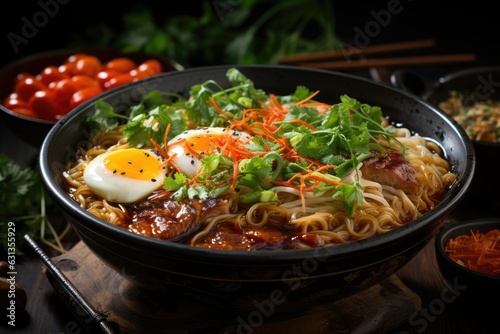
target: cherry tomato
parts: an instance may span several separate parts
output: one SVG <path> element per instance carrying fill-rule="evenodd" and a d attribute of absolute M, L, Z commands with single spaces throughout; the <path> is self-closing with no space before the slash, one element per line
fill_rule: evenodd
<path fill-rule="evenodd" d="M 69 102 L 69 106 L 71 110 L 72 109 L 83 102 L 98 95 L 98 94 L 102 93 L 102 89 L 99 87 L 94 86 L 90 86 L 79 90 L 73 94 Z"/>
<path fill-rule="evenodd" d="M 18 84 L 20 82 L 27 79 L 28 78 L 36 79 L 36 77 L 29 73 L 23 72 L 18 74 L 17 74 L 15 79 L 14 86 Z"/>
<path fill-rule="evenodd" d="M 109 90 L 125 84 L 130 83 L 134 80 L 133 76 L 129 73 L 123 73 L 113 78 L 112 78 L 104 84 L 105 90 Z"/>
<path fill-rule="evenodd" d="M 76 61 L 75 66 L 75 74 L 83 74 L 88 76 L 93 77 L 101 70 L 102 66 L 101 62 L 97 57 L 93 56 L 88 56 L 86 57 L 82 57 Z"/>
<path fill-rule="evenodd" d="M 37 80 L 34 75 L 25 75 L 20 77 L 15 86 L 14 92 L 18 94 L 19 98 L 25 101 L 29 101 L 32 95 L 37 91 L 47 89 L 47 88 L 42 82 Z"/>
<path fill-rule="evenodd" d="M 90 56 L 88 54 L 82 53 L 76 53 L 71 55 L 67 58 L 66 63 L 75 63 L 82 58 Z"/>
<path fill-rule="evenodd" d="M 10 93 L 5 99 L 5 102 L 10 99 L 20 99 L 19 95 L 15 92 Z"/>
<path fill-rule="evenodd" d="M 69 76 L 73 76 L 75 73 L 75 67 L 76 67 L 75 63 L 71 63 L 67 62 L 66 63 L 59 66 L 58 68 L 59 72 L 67 74 Z"/>
<path fill-rule="evenodd" d="M 85 75 L 76 75 L 72 77 L 71 78 L 71 79 L 76 85 L 78 89 L 82 89 L 82 88 L 94 86 L 95 87 L 100 87 L 100 85 L 98 81 L 93 77 L 92 77 Z"/>
<path fill-rule="evenodd" d="M 54 96 L 54 100 L 61 110 L 62 113 L 65 113 L 70 110 L 69 105 L 69 101 L 74 93 L 79 90 L 78 85 L 70 78 L 64 79 L 57 82 L 54 87 L 50 87 L 52 92 Z"/>
<path fill-rule="evenodd" d="M 28 103 L 33 111 L 39 118 L 52 121 L 56 121 L 60 116 L 60 111 L 56 104 L 52 93 L 48 90 L 40 90 L 35 93 L 30 99 Z"/>
<path fill-rule="evenodd" d="M 107 70 L 103 70 L 97 73 L 95 77 L 98 82 L 99 82 L 102 89 L 104 90 L 105 88 L 104 84 L 112 78 L 122 73 L 116 70 L 112 69 L 105 69 Z"/>
<path fill-rule="evenodd" d="M 15 93 L 13 93 L 9 95 L 9 96 L 5 101 L 4 106 L 9 109 L 12 110 L 15 108 L 29 108 L 29 106 L 27 102 L 18 98 L 17 94 Z"/>
<path fill-rule="evenodd" d="M 150 76 L 158 74 L 164 71 L 163 66 L 158 60 L 154 59 L 150 59 L 138 65 L 138 70 L 144 72 L 146 72 L 150 74 Z"/>
<path fill-rule="evenodd" d="M 110 69 L 125 73 L 126 72 L 128 72 L 137 67 L 137 64 L 132 60 L 126 57 L 119 57 L 114 59 L 113 59 L 105 64 L 104 67 L 106 69 Z"/>
<path fill-rule="evenodd" d="M 51 83 L 55 81 L 58 81 L 69 77 L 69 75 L 70 74 L 59 71 L 59 68 L 55 66 L 47 66 L 36 77 L 36 79 L 40 81 L 46 85 L 47 86 Z"/>
<path fill-rule="evenodd" d="M 151 74 L 145 71 L 141 71 L 137 68 L 132 70 L 128 73 L 133 77 L 133 81 L 135 81 L 147 78 L 147 77 L 151 76 Z"/>
<path fill-rule="evenodd" d="M 13 112 L 23 116 L 39 119 L 38 115 L 34 113 L 34 112 L 29 106 L 27 107 L 16 107 L 11 109 Z"/>

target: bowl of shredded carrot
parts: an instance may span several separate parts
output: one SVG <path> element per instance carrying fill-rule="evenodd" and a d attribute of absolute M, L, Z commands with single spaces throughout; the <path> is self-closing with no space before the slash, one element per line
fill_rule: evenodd
<path fill-rule="evenodd" d="M 437 262 L 443 277 L 456 295 L 465 299 L 480 299 L 496 297 L 500 297 L 500 255 L 500 218 L 480 219 L 469 220 L 462 222 L 450 221 L 444 224 L 437 234 L 435 241 Z"/>

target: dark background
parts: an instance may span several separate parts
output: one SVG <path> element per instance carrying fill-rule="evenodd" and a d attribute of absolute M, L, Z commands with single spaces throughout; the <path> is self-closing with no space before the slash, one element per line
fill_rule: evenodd
<path fill-rule="evenodd" d="M 436 1 L 398 0 L 374 1 L 364 3 L 344 1 L 332 1 L 335 15 L 336 34 L 346 42 L 353 42 L 360 31 L 366 32 L 369 27 L 375 27 L 379 16 L 378 31 L 372 31 L 368 41 L 369 45 L 390 42 L 395 42 L 426 38 L 434 38 L 438 44 L 431 50 L 426 50 L 427 54 L 460 53 L 477 53 L 477 64 L 499 64 L 499 23 L 496 10 L 484 0 L 459 3 L 455 1 Z M 138 2 L 128 1 L 112 2 L 89 0 L 34 0 L 30 1 L 9 1 L 10 10 L 4 8 L 1 16 L 0 49 L 1 65 L 36 52 L 67 47 L 74 33 L 82 33 L 90 26 L 102 21 L 119 30 L 122 24 L 122 14 L 133 9 L 138 5 L 146 5 L 153 9 L 156 19 L 160 22 L 180 13 L 199 13 L 202 1 L 157 1 L 145 0 Z M 26 21 L 33 22 L 34 18 L 42 12 L 44 7 L 50 10 L 46 23 L 30 33 L 24 42 L 15 47 L 9 38 L 12 34 L 23 35 L 23 27 L 26 28 Z M 236 6 L 243 0 L 206 0 L 214 7 L 216 3 Z M 398 12 L 385 17 L 390 6 L 398 8 Z"/>

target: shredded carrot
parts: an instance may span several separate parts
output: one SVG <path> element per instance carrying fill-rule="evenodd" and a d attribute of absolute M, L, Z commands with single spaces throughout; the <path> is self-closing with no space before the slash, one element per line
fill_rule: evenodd
<path fill-rule="evenodd" d="M 164 147 L 166 151 L 168 147 L 168 136 L 171 126 L 171 125 L 169 122 L 166 127 L 166 130 L 165 131 L 163 141 L 164 139 L 163 146 Z"/>
<path fill-rule="evenodd" d="M 168 154 L 164 151 L 162 147 L 151 138 L 150 137 L 150 141 L 151 143 L 155 148 L 158 152 L 160 154 L 165 158 L 168 158 Z"/>
<path fill-rule="evenodd" d="M 478 231 L 474 232 L 471 230 L 469 235 L 461 235 L 452 239 L 446 244 L 445 251 L 452 260 L 472 270 L 491 275 L 500 275 L 500 229 L 495 229 L 489 231 L 485 234 Z"/>
<path fill-rule="evenodd" d="M 295 120 L 292 120 L 292 122 L 297 123 L 303 125 L 307 127 L 311 130 L 313 131 L 317 131 L 317 129 L 311 125 L 306 122 L 302 120 L 297 119 L 293 119 Z"/>
<path fill-rule="evenodd" d="M 167 152 L 168 150 L 168 135 L 170 128 L 170 124 L 167 124 L 166 131 L 165 129 L 163 148 L 155 141 L 151 137 L 150 140 L 151 144 L 153 145 L 160 155 L 162 155 L 165 159 L 164 164 L 170 164 L 173 168 L 179 172 L 181 172 L 181 170 L 173 161 L 173 159 L 178 155 L 174 154 L 170 157 Z"/>
<path fill-rule="evenodd" d="M 321 91 L 316 91 L 306 98 L 296 103 L 295 104 L 295 105 L 303 107 L 313 107 L 317 108 L 317 111 L 321 114 L 325 113 L 331 106 L 332 105 L 325 103 L 312 101 L 314 102 L 307 102 L 309 101 Z"/>
<path fill-rule="evenodd" d="M 320 92 L 319 90 L 318 90 L 314 92 L 306 98 L 296 103 L 296 105 L 302 105 L 306 102 L 310 100 Z"/>
<path fill-rule="evenodd" d="M 225 113 L 217 104 L 214 97 L 212 97 L 211 100 L 211 102 L 217 112 L 218 113 L 223 116 L 227 117 L 228 119 L 232 119 L 233 117 L 234 116 L 228 113 Z"/>

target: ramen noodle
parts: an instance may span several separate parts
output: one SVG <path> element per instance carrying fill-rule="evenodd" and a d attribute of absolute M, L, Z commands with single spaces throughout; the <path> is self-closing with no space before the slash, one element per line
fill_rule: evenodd
<path fill-rule="evenodd" d="M 160 92 L 152 92 L 136 105 L 131 107 L 128 115 L 115 114 L 112 107 L 103 101 L 96 101 L 96 114 L 88 118 L 93 134 L 88 144 L 80 150 L 64 172 L 68 193 L 81 207 L 105 221 L 144 236 L 208 248 L 234 250 L 300 249 L 352 242 L 391 231 L 421 216 L 438 204 L 456 178 L 440 147 L 433 142 L 412 134 L 409 129 L 392 125 L 383 115 L 380 107 L 367 105 L 345 95 L 335 104 L 328 104 L 314 99 L 318 93 L 301 86 L 289 95 L 277 96 L 254 87 L 252 82 L 234 68 L 227 72 L 232 86 L 225 89 L 210 81 L 193 86 L 187 99 Z"/>

